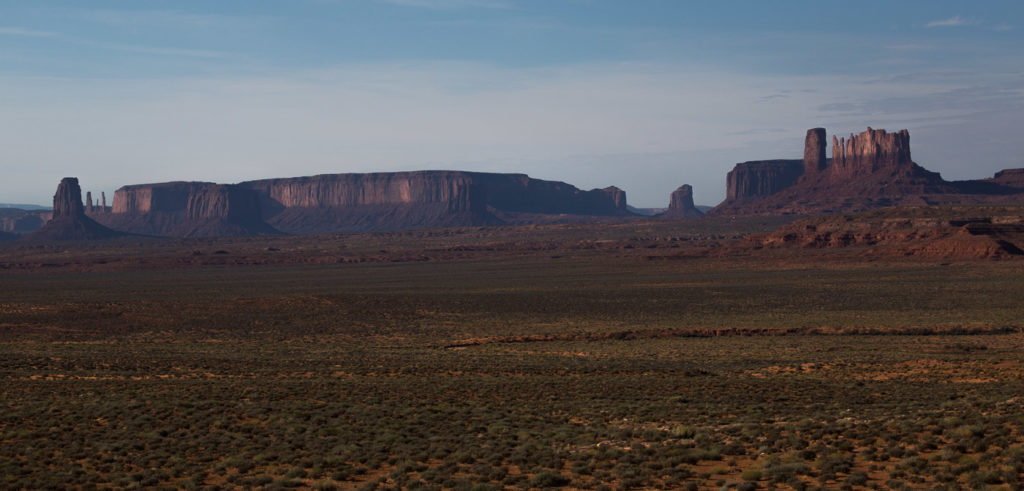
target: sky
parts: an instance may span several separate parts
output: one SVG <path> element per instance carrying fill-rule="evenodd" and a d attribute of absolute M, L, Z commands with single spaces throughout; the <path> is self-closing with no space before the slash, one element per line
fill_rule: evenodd
<path fill-rule="evenodd" d="M 801 157 L 806 129 L 825 126 L 830 136 L 862 132 L 868 127 L 910 131 L 913 160 L 949 180 L 985 178 L 1004 168 L 1024 167 L 1024 2 L 879 1 L 485 0 L 0 0 L 0 202 L 49 204 L 60 178 L 74 175 L 95 197 L 129 184 L 183 180 L 232 183 L 256 179 L 335 173 L 443 169 L 526 173 L 535 178 L 564 181 L 584 189 L 620 186 L 633 207 L 665 207 L 674 188 L 691 183 L 697 204 L 714 205 L 724 199 L 726 173 L 739 161 Z"/>

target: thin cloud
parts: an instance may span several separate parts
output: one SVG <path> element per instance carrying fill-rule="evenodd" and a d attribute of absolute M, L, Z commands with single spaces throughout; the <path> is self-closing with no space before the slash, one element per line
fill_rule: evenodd
<path fill-rule="evenodd" d="M 964 18 L 957 14 L 956 16 L 946 19 L 932 21 L 926 24 L 926 27 L 930 28 L 941 27 L 957 27 L 978 25 L 979 21 Z"/>
<path fill-rule="evenodd" d="M 28 29 L 17 27 L 0 27 L 0 35 L 31 37 L 56 37 L 60 34 L 53 32 Z"/>
<path fill-rule="evenodd" d="M 503 9 L 512 7 L 509 2 L 502 0 L 382 0 L 382 2 L 401 6 L 434 9 L 482 8 L 492 8 Z"/>
<path fill-rule="evenodd" d="M 89 44 L 108 49 L 127 52 L 143 54 L 200 58 L 224 58 L 230 56 L 229 53 L 220 51 L 188 49 L 139 45 L 131 45 L 111 43 L 103 43 L 87 42 Z"/>

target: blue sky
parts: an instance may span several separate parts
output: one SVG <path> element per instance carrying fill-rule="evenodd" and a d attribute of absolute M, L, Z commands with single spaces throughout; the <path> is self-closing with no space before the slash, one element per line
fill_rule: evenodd
<path fill-rule="evenodd" d="M 910 129 L 914 160 L 949 179 L 983 178 L 1008 167 L 1024 167 L 1024 5 L 1019 2 L 732 2 L 560 0 L 445 0 L 34 1 L 0 0 L 0 202 L 48 203 L 61 176 L 79 176 L 85 190 L 113 192 L 120 185 L 173 180 L 203 180 L 229 183 L 260 178 L 347 172 L 448 169 L 527 173 L 534 177 L 566 181 L 582 188 L 620 186 L 633 206 L 667 206 L 669 193 L 683 183 L 693 184 L 697 203 L 713 205 L 724 199 L 726 174 L 737 161 L 800 157 L 805 129 L 820 126 L 841 135 L 866 128 Z"/>

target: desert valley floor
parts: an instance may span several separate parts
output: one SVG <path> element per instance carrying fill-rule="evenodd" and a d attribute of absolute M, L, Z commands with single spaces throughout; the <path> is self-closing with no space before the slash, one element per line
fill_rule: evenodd
<path fill-rule="evenodd" d="M 422 230 L 390 233 L 200 239 L 119 239 L 78 243 L 4 243 L 0 252 L 0 488 L 122 488 L 289 487 L 383 489 L 510 489 L 560 486 L 581 489 L 810 489 L 1020 489 L 1024 465 L 1024 262 L 1014 255 L 963 253 L 974 242 L 942 242 L 949 250 L 852 242 L 829 248 L 811 241 L 794 248 L 751 245 L 750 232 L 769 233 L 793 219 L 780 217 Z"/>

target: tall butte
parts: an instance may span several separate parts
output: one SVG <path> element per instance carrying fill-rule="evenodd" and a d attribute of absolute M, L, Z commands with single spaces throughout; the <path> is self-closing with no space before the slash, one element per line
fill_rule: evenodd
<path fill-rule="evenodd" d="M 970 203 L 994 201 L 1019 192 L 1015 187 L 998 182 L 986 183 L 951 183 L 943 180 L 939 174 L 920 167 L 911 160 L 909 132 L 905 129 L 892 133 L 868 127 L 866 131 L 841 138 L 832 137 L 832 159 L 826 159 L 826 132 L 824 128 L 814 128 L 807 130 L 802 161 L 794 160 L 760 161 L 737 164 L 727 177 L 727 199 L 709 213 L 716 215 L 790 214 L 828 214 L 857 212 L 885 206 Z M 994 191 L 973 194 L 962 191 L 972 186 Z"/>
<path fill-rule="evenodd" d="M 53 199 L 53 217 L 43 227 L 26 237 L 26 240 L 46 241 L 51 240 L 90 240 L 117 237 L 125 234 L 109 229 L 86 216 L 82 201 L 80 185 L 77 178 L 67 177 L 61 180 Z"/>
<path fill-rule="evenodd" d="M 813 128 L 808 130 L 805 139 L 805 146 L 803 159 L 804 169 L 804 175 L 810 175 L 819 172 L 825 169 L 827 165 L 826 154 L 826 132 L 825 128 Z"/>
<path fill-rule="evenodd" d="M 702 217 L 705 214 L 695 207 L 693 199 L 693 193 L 692 186 L 688 184 L 684 184 L 675 190 L 671 195 L 670 205 L 666 211 L 658 216 L 659 218 L 674 219 L 689 219 Z"/>

